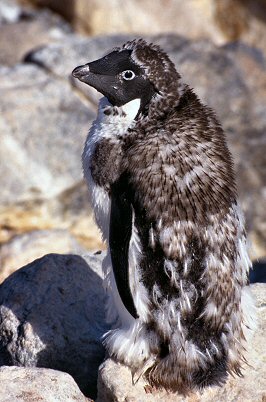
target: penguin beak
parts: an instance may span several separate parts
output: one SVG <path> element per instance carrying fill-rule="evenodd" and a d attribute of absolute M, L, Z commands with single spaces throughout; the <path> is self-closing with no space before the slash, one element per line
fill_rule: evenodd
<path fill-rule="evenodd" d="M 72 73 L 73 77 L 77 78 L 81 81 L 94 88 L 99 92 L 108 98 L 111 103 L 114 104 L 116 100 L 115 101 L 116 96 L 116 92 L 114 89 L 116 86 L 116 80 L 115 76 L 110 74 L 108 64 L 106 58 L 102 58 L 104 59 L 97 60 L 75 68 Z"/>
<path fill-rule="evenodd" d="M 90 71 L 90 63 L 84 65 L 76 67 L 72 72 L 72 76 L 89 85 L 95 87 L 96 81 L 97 83 L 97 77 L 98 79 L 100 78 L 96 76 L 99 74 L 96 74 Z M 96 89 L 98 89 L 97 87 L 96 85 Z"/>
<path fill-rule="evenodd" d="M 87 83 L 87 84 L 92 86 L 99 90 L 97 87 L 97 82 L 102 81 L 102 78 L 106 76 L 110 76 L 115 75 L 110 70 L 110 61 L 108 55 L 104 57 L 81 66 L 76 67 L 73 71 L 72 74 L 75 78 L 77 78 L 81 81 Z"/>
<path fill-rule="evenodd" d="M 80 79 L 82 82 L 82 78 L 89 74 L 90 71 L 89 64 L 84 64 L 86 65 L 79 66 L 75 68 L 72 72 L 73 77 Z"/>

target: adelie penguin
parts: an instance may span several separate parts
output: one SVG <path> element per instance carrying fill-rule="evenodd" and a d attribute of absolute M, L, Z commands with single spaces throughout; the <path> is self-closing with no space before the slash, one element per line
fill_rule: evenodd
<path fill-rule="evenodd" d="M 108 319 L 113 322 L 113 329 L 106 334 L 104 343 L 110 355 L 130 368 L 135 382 L 142 375 L 154 389 L 163 389 L 184 394 L 210 385 L 223 385 L 229 373 L 241 375 L 247 335 L 252 325 L 253 304 L 247 288 L 250 263 L 246 247 L 246 238 L 242 214 L 238 205 L 232 159 L 225 140 L 225 135 L 213 111 L 202 103 L 189 86 L 184 84 L 169 57 L 157 46 L 140 39 L 128 42 L 100 59 L 78 67 L 73 72 L 73 76 L 93 87 L 104 95 L 99 104 L 98 115 L 88 134 L 83 155 L 83 166 L 96 221 L 108 246 L 107 256 L 104 261 L 105 281 L 109 297 L 107 312 Z"/>

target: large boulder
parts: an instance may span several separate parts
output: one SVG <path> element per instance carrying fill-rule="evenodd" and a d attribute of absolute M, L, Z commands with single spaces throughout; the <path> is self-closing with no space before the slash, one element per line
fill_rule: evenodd
<path fill-rule="evenodd" d="M 101 338 L 104 332 L 108 330 L 104 317 L 105 294 L 102 287 L 101 270 L 101 255 L 87 257 L 88 264 L 80 256 L 49 254 L 18 270 L 6 279 L 0 287 L 0 365 L 13 365 L 29 367 L 45 367 L 67 372 L 73 376 L 82 391 L 87 395 L 94 397 L 96 393 L 97 370 L 104 357 L 104 349 L 101 342 Z"/>
<path fill-rule="evenodd" d="M 5 366 L 0 368 L 0 380 L 1 384 L 0 391 L 0 400 L 3 402 L 32 402 L 36 401 L 51 402 L 88 402 L 92 400 L 84 396 L 73 379 L 69 374 L 49 369 L 41 368 L 33 368 L 11 367 Z"/>
<path fill-rule="evenodd" d="M 89 102 L 77 95 L 69 83 L 67 69 L 62 80 L 33 64 L 22 64 L 14 67 L 0 67 L 0 90 L 1 94 L 0 107 L 0 133 L 1 186 L 0 203 L 0 243 L 6 242 L 16 234 L 38 229 L 59 228 L 69 228 L 76 237 L 85 237 L 84 244 L 88 243 L 93 248 L 97 248 L 100 243 L 100 236 L 96 234 L 88 204 L 87 190 L 82 180 L 81 155 L 88 128 L 95 114 L 94 110 Z M 86 224 L 87 236 L 82 233 Z M 91 245 L 91 238 L 95 239 Z"/>
<path fill-rule="evenodd" d="M 240 0 L 192 0 L 186 1 L 180 0 L 156 1 L 151 4 L 150 0 L 139 0 L 135 1 L 125 0 L 117 6 L 117 0 L 110 0 L 106 9 L 106 3 L 95 0 L 79 0 L 63 2 L 59 0 L 30 0 L 35 5 L 48 7 L 64 16 L 78 31 L 92 35 L 103 34 L 123 33 L 125 32 L 139 34 L 154 34 L 172 32 L 187 36 L 191 39 L 208 38 L 219 44 L 241 39 L 252 45 L 258 45 L 265 49 L 266 25 L 266 8 L 264 0 Z"/>
<path fill-rule="evenodd" d="M 48 199 L 59 194 L 81 179 L 80 157 L 88 126 L 95 115 L 88 102 L 82 101 L 72 89 L 67 80 L 59 80 L 33 64 L 23 64 L 10 68 L 4 67 L 0 68 L 0 82 L 1 98 L 0 107 L 1 115 L 0 126 L 1 136 L 0 145 L 1 153 L 0 157 L 2 166 L 0 204 L 7 204 L 34 199 Z M 69 71 L 64 72 L 68 76 Z"/>
<path fill-rule="evenodd" d="M 266 319 L 266 284 L 251 285 L 253 294 L 256 299 L 258 308 L 258 327 L 250 344 L 247 357 L 249 365 L 245 367 L 244 378 L 236 378 L 230 377 L 225 386 L 206 389 L 202 392 L 194 393 L 186 398 L 175 394 L 160 392 L 146 393 L 150 389 L 144 386 L 148 385 L 141 379 L 134 385 L 132 385 L 132 378 L 130 370 L 124 366 L 115 362 L 111 359 L 107 359 L 100 368 L 98 382 L 98 402 L 122 402 L 126 401 L 135 402 L 159 402 L 163 401 L 172 402 L 205 402 L 222 401 L 226 402 L 239 401 L 262 401 L 266 400 L 266 368 L 265 364 L 266 358 L 265 341 Z"/>

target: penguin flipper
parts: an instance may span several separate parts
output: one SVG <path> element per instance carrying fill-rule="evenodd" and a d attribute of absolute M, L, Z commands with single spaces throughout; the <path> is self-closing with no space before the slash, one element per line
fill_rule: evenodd
<path fill-rule="evenodd" d="M 112 185 L 111 192 L 111 207 L 110 218 L 109 241 L 112 264 L 117 287 L 120 296 L 123 303 L 128 311 L 134 318 L 138 318 L 138 315 L 134 303 L 129 284 L 129 268 L 128 255 L 129 247 L 132 231 L 132 219 L 133 217 L 132 206 L 126 197 L 124 191 L 121 191 L 121 187 L 119 181 Z"/>

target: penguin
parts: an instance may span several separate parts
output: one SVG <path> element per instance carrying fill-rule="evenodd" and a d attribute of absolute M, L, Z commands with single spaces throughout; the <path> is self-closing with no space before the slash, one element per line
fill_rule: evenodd
<path fill-rule="evenodd" d="M 245 358 L 245 347 L 253 328 L 254 304 L 248 288 L 248 274 L 251 264 L 248 254 L 244 219 L 238 203 L 233 162 L 222 127 L 212 109 L 203 104 L 191 88 L 184 83 L 169 57 L 158 45 L 150 44 L 142 39 L 136 39 L 116 48 L 100 59 L 75 68 L 72 75 L 104 95 L 99 103 L 98 114 L 88 134 L 83 154 L 83 168 L 96 221 L 108 246 L 108 250 L 103 265 L 108 296 L 107 319 L 114 324 L 104 338 L 104 344 L 110 356 L 130 368 L 135 383 L 142 376 L 153 390 L 160 389 L 185 395 L 208 386 L 222 386 L 230 374 L 241 376 Z"/>

